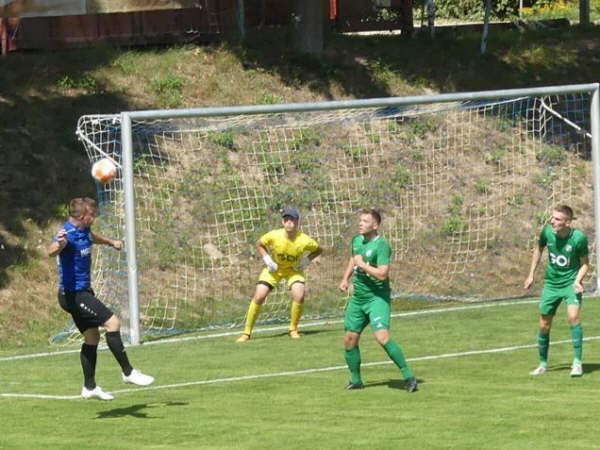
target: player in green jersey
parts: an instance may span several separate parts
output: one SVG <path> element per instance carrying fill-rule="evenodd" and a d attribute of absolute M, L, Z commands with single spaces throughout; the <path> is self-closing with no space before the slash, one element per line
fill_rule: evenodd
<path fill-rule="evenodd" d="M 345 358 L 351 374 L 350 382 L 345 388 L 349 390 L 364 388 L 360 373 L 360 361 L 359 340 L 362 332 L 369 323 L 374 332 L 375 338 L 402 373 L 407 391 L 414 393 L 417 389 L 417 381 L 405 359 L 403 351 L 397 343 L 389 335 L 391 292 L 389 278 L 389 272 L 391 249 L 387 240 L 378 233 L 382 216 L 374 209 L 365 209 L 359 212 L 358 234 L 352 238 L 352 253 L 338 289 L 347 292 L 351 278 L 353 285 L 353 294 L 346 308 L 344 321 L 345 333 L 344 340 Z"/>
<path fill-rule="evenodd" d="M 529 274 L 524 283 L 524 288 L 529 290 L 534 280 L 534 274 L 540 260 L 544 248 L 548 248 L 549 259 L 544 278 L 544 285 L 539 306 L 540 316 L 538 339 L 539 363 L 538 367 L 532 371 L 530 375 L 540 375 L 546 372 L 548 364 L 548 354 L 550 330 L 555 313 L 563 299 L 567 304 L 567 318 L 570 325 L 574 354 L 570 376 L 575 377 L 582 375 L 582 345 L 583 335 L 580 316 L 583 288 L 582 281 L 588 271 L 589 266 L 588 251 L 588 240 L 586 235 L 578 229 L 572 228 L 573 212 L 569 206 L 561 205 L 554 208 L 549 225 L 544 226 L 539 236 L 538 245 L 534 250 Z"/>

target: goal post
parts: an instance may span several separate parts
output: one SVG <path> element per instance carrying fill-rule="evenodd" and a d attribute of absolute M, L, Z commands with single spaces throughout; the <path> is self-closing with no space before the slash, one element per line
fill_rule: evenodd
<path fill-rule="evenodd" d="M 434 301 L 480 301 L 523 296 L 522 285 L 537 232 L 556 202 L 574 205 L 578 226 L 589 234 L 593 243 L 594 290 L 600 291 L 598 242 L 600 209 L 599 128 L 598 84 L 535 88 L 329 102 L 170 110 L 136 111 L 81 117 L 76 129 L 91 162 L 108 155 L 122 166 L 117 179 L 104 186 L 98 185 L 102 232 L 126 237 L 123 255 L 98 248 L 93 272 L 97 292 L 123 317 L 130 344 L 138 344 L 144 337 L 186 331 L 240 326 L 262 265 L 255 251 L 256 240 L 265 232 L 280 225 L 279 210 L 294 205 L 302 213 L 301 228 L 319 242 L 326 252 L 307 270 L 306 318 L 341 317 L 346 299 L 336 289 L 349 254 L 349 241 L 355 231 L 356 212 L 363 206 L 375 207 L 383 212 L 383 233 L 390 241 L 395 254 L 391 274 L 394 296 L 408 308 L 426 307 Z M 289 296 L 283 286 L 277 286 L 267 301 L 260 318 L 265 324 L 288 320 Z"/>

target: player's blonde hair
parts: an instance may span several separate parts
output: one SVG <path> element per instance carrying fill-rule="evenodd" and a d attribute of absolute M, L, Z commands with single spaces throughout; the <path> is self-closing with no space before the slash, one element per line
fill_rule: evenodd
<path fill-rule="evenodd" d="M 97 204 L 95 200 L 88 197 L 81 197 L 77 198 L 73 198 L 70 202 L 69 207 L 69 215 L 74 218 L 79 219 L 84 216 L 86 212 L 92 212 L 97 211 Z"/>

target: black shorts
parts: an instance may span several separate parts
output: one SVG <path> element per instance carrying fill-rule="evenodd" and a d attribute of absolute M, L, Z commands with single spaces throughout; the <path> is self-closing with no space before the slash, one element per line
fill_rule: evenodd
<path fill-rule="evenodd" d="M 96 328 L 100 326 L 113 316 L 113 312 L 95 297 L 93 290 L 89 290 L 62 292 L 58 292 L 58 302 L 62 309 L 71 314 L 72 318 L 80 332 L 82 333 L 89 328 Z"/>

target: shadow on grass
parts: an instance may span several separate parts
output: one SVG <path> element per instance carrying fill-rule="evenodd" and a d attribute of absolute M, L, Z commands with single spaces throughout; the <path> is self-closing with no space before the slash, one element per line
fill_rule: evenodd
<path fill-rule="evenodd" d="M 323 55 L 317 57 L 291 52 L 285 38 L 281 33 L 270 35 L 264 33 L 258 38 L 250 39 L 243 45 L 235 43 L 224 43 L 247 70 L 261 70 L 275 75 L 287 86 L 307 86 L 314 92 L 328 99 L 332 99 L 340 94 L 356 98 L 386 97 L 395 95 L 419 93 L 426 89 L 442 93 L 594 82 L 600 66 L 600 60 L 596 57 L 600 44 L 596 39 L 598 28 L 561 27 L 522 31 L 514 30 L 494 30 L 488 41 L 488 54 L 479 55 L 480 31 L 465 31 L 455 35 L 432 40 L 425 36 L 407 40 L 398 35 L 383 34 L 375 35 L 333 35 L 328 41 Z M 569 52 L 582 56 L 571 60 Z"/>
<path fill-rule="evenodd" d="M 587 363 L 583 362 L 583 371 L 584 375 L 600 370 L 600 363 Z M 567 364 L 560 364 L 551 366 L 548 368 L 548 372 L 562 372 L 562 371 L 566 372 L 571 370 L 571 363 Z"/>
<path fill-rule="evenodd" d="M 302 330 L 300 333 L 302 337 L 307 337 L 324 333 L 333 333 L 331 332 L 339 333 L 339 330 L 332 329 L 330 330 Z M 285 331 L 284 332 L 262 337 L 262 339 L 269 339 L 276 338 L 287 337 L 289 336 L 289 332 Z M 294 339 L 289 339 L 292 340 Z"/>
<path fill-rule="evenodd" d="M 380 386 L 386 386 L 391 389 L 406 390 L 406 382 L 403 380 L 394 379 L 390 380 L 375 382 L 364 383 L 365 388 Z M 425 380 L 420 378 L 416 378 L 420 388 L 420 386 L 425 383 Z"/>
<path fill-rule="evenodd" d="M 124 417 L 132 417 L 142 419 L 150 419 L 159 418 L 155 416 L 151 417 L 145 410 L 148 409 L 165 407 L 176 406 L 186 406 L 190 403 L 184 402 L 164 402 L 160 403 L 151 403 L 137 404 L 122 408 L 117 408 L 98 412 L 96 419 L 102 419 Z"/>

